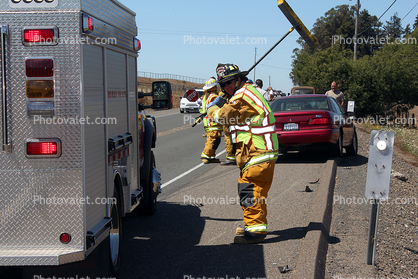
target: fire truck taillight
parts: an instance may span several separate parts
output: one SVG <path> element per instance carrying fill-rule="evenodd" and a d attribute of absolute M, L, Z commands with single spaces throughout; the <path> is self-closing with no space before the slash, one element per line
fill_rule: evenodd
<path fill-rule="evenodd" d="M 25 46 L 42 45 L 55 45 L 59 42 L 57 42 L 58 34 L 58 28 L 56 27 L 25 27 L 22 31 L 22 42 Z"/>
<path fill-rule="evenodd" d="M 54 68 L 53 63 L 53 59 L 26 59 L 26 76 L 29 77 L 52 77 Z"/>
<path fill-rule="evenodd" d="M 134 49 L 135 51 L 139 51 L 141 48 L 141 43 L 139 39 L 135 38 L 134 39 Z"/>
<path fill-rule="evenodd" d="M 60 242 L 64 244 L 68 244 L 71 240 L 71 235 L 67 233 L 62 233 L 60 236 Z"/>
<path fill-rule="evenodd" d="M 26 157 L 31 158 L 57 158 L 61 156 L 61 141 L 58 139 L 46 138 L 48 139 L 30 139 L 26 140 Z"/>
<path fill-rule="evenodd" d="M 55 112 L 54 107 L 54 102 L 52 101 L 29 101 L 27 107 L 27 113 L 28 117 L 33 119 L 36 116 L 47 118 L 51 118 L 53 117 Z"/>
<path fill-rule="evenodd" d="M 30 80 L 26 81 L 26 94 L 28 98 L 53 98 L 54 96 L 54 89 L 53 80 Z"/>
<path fill-rule="evenodd" d="M 85 33 L 89 33 L 93 31 L 94 31 L 94 19 L 86 14 L 83 14 L 83 32 Z"/>

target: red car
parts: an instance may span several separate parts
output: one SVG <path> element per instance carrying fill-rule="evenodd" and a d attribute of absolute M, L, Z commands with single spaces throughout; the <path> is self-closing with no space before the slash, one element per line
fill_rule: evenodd
<path fill-rule="evenodd" d="M 357 153 L 358 145 L 355 127 L 353 122 L 342 106 L 331 97 L 321 94 L 298 95 L 283 97 L 274 101 L 270 106 L 275 117 L 276 128 L 276 132 L 278 136 L 280 151 L 284 153 L 290 150 L 299 150 L 306 147 L 325 146 L 330 152 L 332 156 L 342 156 L 344 147 L 347 154 L 355 156 Z"/>

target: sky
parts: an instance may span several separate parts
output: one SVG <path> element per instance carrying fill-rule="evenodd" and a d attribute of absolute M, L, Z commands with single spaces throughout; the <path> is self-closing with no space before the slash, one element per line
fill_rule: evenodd
<path fill-rule="evenodd" d="M 196 0 L 174 1 L 160 0 L 152 1 L 130 0 L 118 0 L 136 13 L 136 19 L 138 30 L 137 38 L 141 40 L 142 48 L 139 53 L 138 62 L 138 71 L 164 74 L 162 73 L 181 75 L 205 80 L 216 75 L 216 67 L 218 63 L 232 63 L 238 65 L 241 71 L 247 70 L 273 46 L 292 26 L 277 5 L 277 0 L 238 0 L 222 1 L 218 0 L 206 1 Z M 295 41 L 300 37 L 297 32 L 293 31 L 264 59 L 247 75 L 251 79 L 262 79 L 264 83 L 264 89 L 271 85 L 275 90 L 281 90 L 287 94 L 294 85 L 289 76 L 291 69 L 293 50 L 301 46 Z M 396 12 L 402 20 L 402 25 L 404 29 L 408 23 L 412 26 L 418 13 L 418 0 L 360 0 L 361 10 L 366 9 L 372 15 L 379 17 L 395 2 L 380 20 L 384 25 Z M 307 1 L 286 0 L 289 5 L 307 28 L 311 30 L 315 21 L 333 7 L 346 4 L 351 5 L 356 5 L 357 0 L 339 0 Z"/>

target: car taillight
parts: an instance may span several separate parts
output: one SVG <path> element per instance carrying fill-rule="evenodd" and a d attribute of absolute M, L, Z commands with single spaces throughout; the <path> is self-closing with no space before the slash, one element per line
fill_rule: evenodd
<path fill-rule="evenodd" d="M 57 44 L 58 32 L 58 28 L 54 27 L 44 27 L 40 28 L 34 27 L 27 27 L 23 29 L 22 43 L 27 46 L 38 45 L 55 45 Z"/>
<path fill-rule="evenodd" d="M 54 68 L 53 65 L 53 60 L 51 59 L 27 59 L 26 62 L 26 76 L 29 77 L 52 77 Z"/>
<path fill-rule="evenodd" d="M 26 156 L 29 158 L 55 158 L 60 157 L 61 153 L 61 141 L 58 139 L 30 139 L 26 141 Z"/>
<path fill-rule="evenodd" d="M 328 118 L 324 118 L 325 117 L 321 118 L 313 118 L 309 120 L 307 124 L 310 125 L 326 125 L 331 123 L 330 119 Z"/>

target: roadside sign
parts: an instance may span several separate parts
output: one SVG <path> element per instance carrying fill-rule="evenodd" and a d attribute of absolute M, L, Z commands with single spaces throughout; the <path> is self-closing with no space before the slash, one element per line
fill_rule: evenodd
<path fill-rule="evenodd" d="M 347 108 L 347 112 L 354 112 L 355 101 L 348 101 Z"/>
<path fill-rule="evenodd" d="M 196 102 L 198 100 L 199 96 L 197 91 L 193 89 L 191 89 L 186 92 L 186 97 L 188 101 L 192 102 Z"/>
<path fill-rule="evenodd" d="M 389 187 L 393 153 L 394 133 L 381 130 L 375 130 L 371 132 L 371 138 L 369 151 L 369 155 L 367 175 L 365 196 L 370 199 L 382 199 L 387 200 L 389 193 Z"/>
<path fill-rule="evenodd" d="M 369 155 L 367 175 L 365 196 L 373 201 L 371 210 L 371 214 L 369 226 L 368 242 L 367 257 L 366 261 L 368 265 L 375 265 L 375 260 L 377 232 L 379 216 L 380 202 L 382 200 L 388 200 L 389 196 L 389 187 L 392 162 L 394 138 L 394 133 L 381 130 L 375 130 L 371 132 L 371 138 L 369 150 Z"/>

